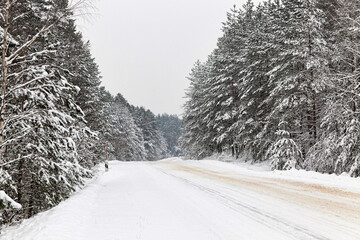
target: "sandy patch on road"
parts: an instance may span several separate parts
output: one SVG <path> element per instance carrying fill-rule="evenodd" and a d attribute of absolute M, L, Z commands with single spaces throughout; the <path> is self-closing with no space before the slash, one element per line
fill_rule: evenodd
<path fill-rule="evenodd" d="M 339 217 L 350 217 L 357 221 L 360 221 L 360 193 L 352 192 L 336 188 L 324 186 L 323 185 L 306 183 L 292 180 L 281 179 L 274 177 L 259 177 L 236 173 L 234 172 L 223 172 L 202 168 L 190 166 L 187 166 L 185 162 L 177 161 L 162 161 L 150 163 L 150 164 L 162 169 L 171 174 L 177 176 L 176 172 L 184 172 L 187 174 L 191 174 L 210 180 L 215 180 L 232 186 L 239 189 L 240 192 L 244 187 L 248 190 L 268 195 L 288 201 L 304 207 L 315 208 L 327 213 L 335 215 Z"/>

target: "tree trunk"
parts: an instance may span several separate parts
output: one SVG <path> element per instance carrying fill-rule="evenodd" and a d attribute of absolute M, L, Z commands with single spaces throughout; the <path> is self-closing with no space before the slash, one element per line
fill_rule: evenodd
<path fill-rule="evenodd" d="M 2 149 L 2 145 L 4 141 L 3 130 L 4 130 L 5 114 L 5 97 L 7 82 L 7 76 L 8 68 L 6 56 L 7 50 L 7 41 L 9 25 L 9 17 L 10 1 L 6 0 L 5 7 L 5 16 L 4 18 L 5 22 L 4 22 L 2 50 L 1 62 L 2 66 L 2 73 L 1 94 L 1 98 L 0 119 L 0 168 L 3 163 L 3 159 L 2 157 L 3 153 Z"/>
<path fill-rule="evenodd" d="M 317 116 L 316 97 L 316 93 L 311 87 L 311 84 L 315 83 L 314 82 L 314 70 L 311 66 L 310 73 L 310 90 L 311 88 L 310 96 L 311 105 L 310 106 L 310 114 L 309 119 L 311 122 L 309 123 L 310 127 L 309 131 L 312 138 L 310 141 L 310 147 L 311 147 L 316 143 L 317 137 Z M 308 53 L 310 59 L 313 55 L 312 50 L 312 42 L 311 37 L 310 26 L 309 25 L 308 32 Z"/>

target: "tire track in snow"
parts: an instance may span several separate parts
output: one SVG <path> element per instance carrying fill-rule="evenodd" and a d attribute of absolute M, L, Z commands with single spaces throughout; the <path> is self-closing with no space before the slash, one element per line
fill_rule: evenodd
<path fill-rule="evenodd" d="M 181 172 L 184 172 L 205 178 L 224 182 L 239 187 L 239 186 L 244 187 L 255 192 L 256 191 L 263 194 L 269 194 L 275 197 L 281 197 L 286 199 L 289 201 L 305 206 L 314 207 L 318 210 L 320 209 L 326 213 L 331 213 L 336 216 L 344 216 L 360 222 L 360 193 L 351 192 L 331 187 L 328 187 L 320 185 L 276 178 L 267 178 L 236 174 L 228 172 L 215 171 L 204 168 L 201 169 L 185 165 L 178 162 L 159 162 L 156 166 L 164 166 L 173 170 Z"/>
<path fill-rule="evenodd" d="M 187 184 L 197 188 L 210 194 L 235 211 L 252 219 L 261 224 L 273 229 L 276 228 L 289 236 L 291 236 L 295 239 L 306 240 L 314 239 L 315 240 L 331 240 L 323 236 L 315 235 L 311 233 L 309 229 L 304 228 L 300 226 L 297 226 L 279 218 L 278 216 L 273 216 L 253 206 L 244 203 L 239 201 L 235 198 L 215 190 L 196 183 L 187 179 L 171 174 L 161 170 L 165 174 L 177 178 Z"/>
<path fill-rule="evenodd" d="M 357 197 L 358 194 L 344 191 L 337 189 L 328 188 L 324 186 L 293 181 L 288 182 L 280 178 L 280 184 L 274 179 L 262 179 L 254 177 L 248 178 L 249 176 L 241 176 L 237 175 L 236 178 L 229 176 L 224 176 L 224 173 L 214 171 L 206 169 L 202 169 L 181 165 L 177 162 L 165 162 L 166 169 L 172 171 L 177 171 L 173 174 L 163 169 L 164 162 L 154 163 L 156 168 L 166 174 L 174 177 L 184 182 L 210 194 L 235 211 L 252 219 L 263 225 L 282 232 L 295 239 L 313 239 L 328 240 L 337 238 L 329 238 L 320 233 L 315 233 L 309 228 L 293 222 L 276 214 L 265 211 L 236 197 L 236 195 L 244 195 L 248 194 L 248 199 L 254 198 L 254 194 L 249 194 L 248 191 L 238 191 L 234 196 L 234 182 L 241 185 L 245 185 L 257 194 L 268 194 L 270 192 L 285 196 L 285 200 L 288 200 L 286 195 L 300 195 L 307 200 L 315 201 L 314 206 L 323 208 L 325 204 L 328 210 L 338 216 L 339 211 L 335 211 L 330 207 L 334 206 L 338 208 L 343 209 L 336 201 L 330 200 L 328 196 L 312 196 L 317 189 L 320 194 L 335 194 L 339 193 L 340 197 Z M 347 235 L 354 239 L 358 238 L 359 231 L 340 222 L 334 222 L 325 218 L 317 219 L 317 220 L 335 229 L 346 231 Z M 179 176 L 176 172 L 195 175 L 211 181 L 211 187 L 205 186 L 202 182 L 188 176 Z M 345 212 L 352 217 L 358 216 L 358 213 L 353 210 Z M 216 179 L 227 183 L 229 187 L 224 186 L 224 184 L 217 184 Z M 275 188 L 271 184 L 278 184 Z M 306 190 L 307 188 L 308 192 L 298 192 Z M 240 177 L 244 177 L 247 179 L 240 179 Z M 286 188 L 290 184 L 290 189 Z M 265 192 L 263 188 L 267 188 Z M 351 208 L 351 204 L 347 208 Z M 233 184 L 228 184 L 230 182 Z"/>

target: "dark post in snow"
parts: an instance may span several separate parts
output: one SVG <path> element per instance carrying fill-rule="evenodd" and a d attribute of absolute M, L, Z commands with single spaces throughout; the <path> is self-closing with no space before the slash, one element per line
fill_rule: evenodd
<path fill-rule="evenodd" d="M 108 171 L 109 167 L 108 166 L 108 146 L 106 146 L 106 152 L 105 167 L 105 171 Z"/>

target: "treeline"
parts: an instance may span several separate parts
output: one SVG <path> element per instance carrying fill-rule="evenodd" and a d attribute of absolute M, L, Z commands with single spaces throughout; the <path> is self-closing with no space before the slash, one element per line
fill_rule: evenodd
<path fill-rule="evenodd" d="M 180 138 L 175 134 L 180 131 L 180 124 L 176 125 L 171 122 L 175 119 L 181 122 L 176 115 L 169 115 L 165 114 L 156 116 L 150 111 L 142 107 L 136 107 L 128 103 L 126 99 L 119 93 L 114 97 L 102 87 L 100 89 L 102 93 L 101 100 L 105 106 L 103 108 L 105 112 L 102 127 L 99 131 L 104 135 L 107 141 L 106 149 L 111 159 L 116 159 L 122 161 L 148 161 L 157 160 L 176 155 L 176 153 L 171 150 L 176 148 L 177 142 L 173 142 L 172 138 Z M 164 129 L 160 123 L 171 126 L 175 132 L 164 132 Z"/>
<path fill-rule="evenodd" d="M 352 176 L 360 176 L 360 81 L 359 77 L 360 37 L 360 1 L 336 0 L 270 0 L 255 6 L 250 0 L 240 9 L 234 8 L 227 15 L 227 20 L 223 25 L 223 34 L 218 40 L 217 48 L 210 54 L 206 62 L 197 62 L 190 73 L 191 85 L 186 95 L 188 99 L 185 105 L 184 124 L 184 132 L 182 136 L 183 151 L 187 157 L 200 159 L 217 152 L 231 151 L 235 157 L 246 153 L 255 161 L 271 160 L 273 169 L 288 169 L 292 166 L 322 172 L 339 174 L 347 171 Z"/>
<path fill-rule="evenodd" d="M 164 137 L 167 144 L 167 151 L 170 155 L 171 156 L 180 156 L 181 152 L 181 149 L 179 141 L 181 134 L 181 130 L 182 122 L 177 115 L 162 114 L 157 116 L 157 127 L 162 135 Z"/>
<path fill-rule="evenodd" d="M 0 2 L 1 83 L 0 100 L 0 224 L 15 222 L 56 205 L 70 195 L 76 188 L 84 183 L 84 178 L 92 176 L 91 167 L 107 159 L 116 159 L 124 161 L 143 160 L 155 160 L 170 155 L 169 145 L 157 126 L 157 118 L 153 113 L 142 108 L 132 106 L 119 94 L 114 97 L 100 85 L 101 79 L 98 66 L 91 55 L 89 43 L 84 41 L 81 34 L 76 29 L 73 12 L 77 8 L 86 7 L 87 1 L 74 1 L 60 0 L 5 0 Z M 21 203 L 21 209 L 17 209 Z"/>

